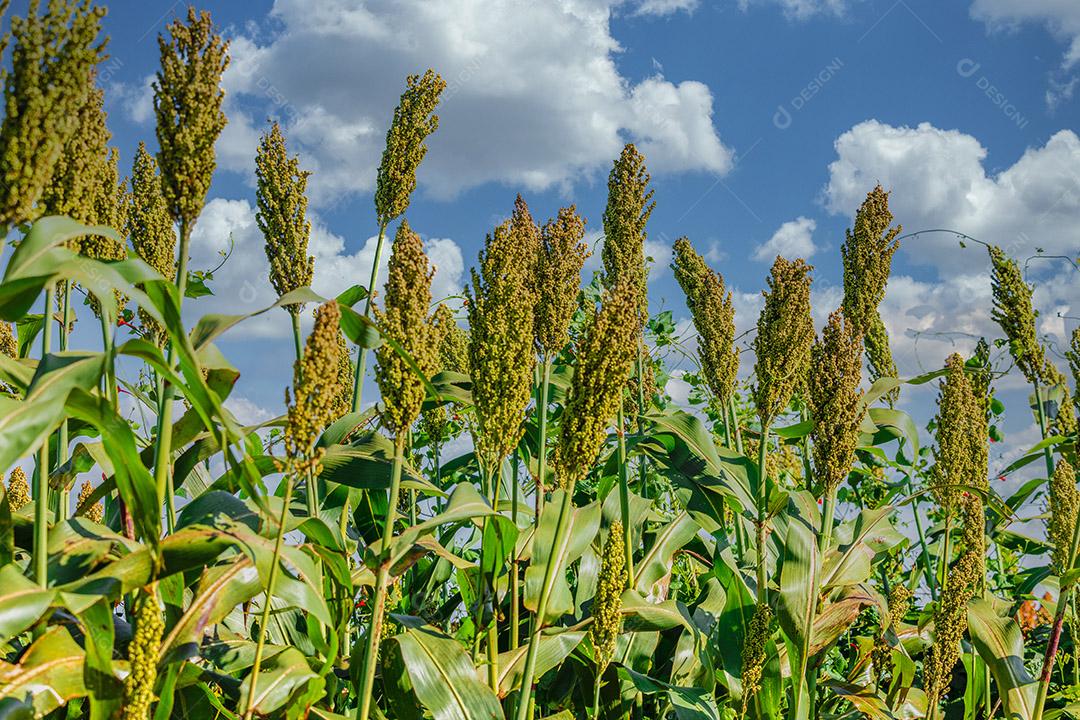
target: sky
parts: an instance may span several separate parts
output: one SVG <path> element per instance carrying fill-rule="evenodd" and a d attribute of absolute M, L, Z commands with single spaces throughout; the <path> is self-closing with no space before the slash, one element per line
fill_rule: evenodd
<path fill-rule="evenodd" d="M 316 291 L 328 296 L 368 279 L 375 246 L 373 188 L 386 130 L 407 75 L 432 67 L 448 82 L 408 216 L 436 267 L 435 298 L 459 295 L 488 231 L 509 215 L 519 192 L 541 222 L 572 202 L 588 220 L 590 242 L 599 241 L 608 172 L 624 143 L 634 141 L 647 157 L 657 204 L 649 223 L 650 308 L 671 311 L 680 331 L 693 346 L 689 314 L 669 266 L 673 240 L 685 235 L 735 291 L 738 326 L 752 328 L 774 255 L 805 256 L 814 266 L 814 312 L 819 325 L 841 300 L 840 246 L 856 208 L 877 182 L 891 192 L 891 208 L 906 232 L 947 228 L 1002 247 L 1024 264 L 1040 311 L 1039 327 L 1056 359 L 1080 315 L 1080 167 L 1080 3 L 1070 0 L 474 0 L 250 0 L 242 2 L 204 1 L 231 46 L 232 61 L 224 79 L 229 123 L 216 146 L 218 171 L 193 239 L 193 267 L 212 268 L 230 245 L 233 253 L 211 283 L 214 295 L 189 303 L 189 314 L 251 311 L 274 301 L 254 211 L 254 154 L 270 120 L 280 120 L 291 150 L 309 170 Z M 946 232 L 904 237 L 882 309 L 902 376 L 939 368 L 949 352 L 969 352 L 979 336 L 1000 337 L 990 317 L 989 263 L 985 249 Z M 101 71 L 114 140 L 128 166 L 139 140 L 155 147 L 150 84 L 159 59 L 156 38 L 185 5 L 171 2 L 122 0 L 109 4 L 110 56 Z M 292 349 L 288 315 L 275 311 L 244 324 L 220 344 L 243 375 L 231 404 L 242 420 L 261 420 L 280 413 Z M 998 467 L 1037 439 L 1017 373 L 997 382 L 1008 407 L 1005 442 L 993 452 Z M 935 389 L 905 389 L 901 405 L 924 423 L 932 414 Z M 687 386 L 676 378 L 667 390 L 684 398 Z M 586 271 L 599 267 L 599 246 Z"/>

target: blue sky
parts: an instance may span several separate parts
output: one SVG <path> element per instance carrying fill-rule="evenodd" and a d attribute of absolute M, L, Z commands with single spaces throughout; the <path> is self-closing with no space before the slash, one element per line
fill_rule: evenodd
<path fill-rule="evenodd" d="M 1023 259 L 1037 251 L 1080 257 L 1080 140 L 1076 136 L 1079 98 L 1072 96 L 1080 70 L 1080 3 L 1063 0 L 735 0 L 568 0 L 530 3 L 513 0 L 203 2 L 232 43 L 233 64 L 226 77 L 228 126 L 218 145 L 219 169 L 195 238 L 195 266 L 210 267 L 231 233 L 237 249 L 213 286 L 215 296 L 192 303 L 189 312 L 240 312 L 273 301 L 258 231 L 253 222 L 253 155 L 268 118 L 279 119 L 311 177 L 317 291 L 328 294 L 368 279 L 375 229 L 371 194 L 382 140 L 405 74 L 433 66 L 450 83 L 408 218 L 425 239 L 439 270 L 435 285 L 443 295 L 459 291 L 487 232 L 510 212 L 515 194 L 521 191 L 539 220 L 574 201 L 598 237 L 609 167 L 623 142 L 634 140 L 646 153 L 657 195 L 648 248 L 656 260 L 650 290 L 652 309 L 668 308 L 686 331 L 689 317 L 667 264 L 672 240 L 686 234 L 736 291 L 739 326 L 752 327 L 765 274 L 775 253 L 807 255 L 815 267 L 815 313 L 820 320 L 839 304 L 840 244 L 856 206 L 878 180 L 893 192 L 893 209 L 906 231 L 946 227 L 1004 246 Z M 979 335 L 998 336 L 990 317 L 987 257 L 980 249 L 961 250 L 953 237 L 935 235 L 907 240 L 897 255 L 883 312 L 904 375 L 940 366 L 948 352 L 969 350 Z M 183 4 L 124 1 L 109 4 L 110 60 L 103 71 L 114 138 L 127 165 L 139 140 L 154 144 L 148 82 L 157 65 L 157 35 Z M 284 312 L 255 320 L 222 345 L 245 375 L 233 405 L 252 420 L 279 410 L 291 347 Z M 1080 274 L 1067 262 L 1042 260 L 1029 265 L 1046 338 L 1059 345 L 1080 317 Z M 1013 399 L 1009 453 L 1033 441 L 1018 380 L 1004 380 L 1001 391 Z M 928 417 L 934 389 L 924 386 L 904 402 L 922 418 Z"/>

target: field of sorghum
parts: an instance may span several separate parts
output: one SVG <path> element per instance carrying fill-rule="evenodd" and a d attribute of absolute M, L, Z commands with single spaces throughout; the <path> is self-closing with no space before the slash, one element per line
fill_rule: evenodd
<path fill-rule="evenodd" d="M 1073 388 L 1036 336 L 1032 293 L 1015 261 L 989 246 L 998 337 L 918 378 L 899 379 L 879 311 L 900 233 L 881 187 L 870 190 L 843 242 L 844 297 L 818 334 L 810 318 L 811 267 L 800 259 L 775 258 L 742 383 L 731 293 L 686 238 L 675 242 L 673 267 L 698 332 L 693 408 L 676 407 L 663 391 L 664 364 L 655 350 L 672 340 L 663 318 L 648 314 L 644 244 L 653 198 L 644 157 L 630 144 L 613 163 L 603 224 L 602 274 L 582 286 L 585 225 L 572 205 L 540 225 L 519 197 L 508 220 L 492 230 L 471 274 L 462 316 L 430 297 L 432 267 L 405 216 L 445 84 L 433 70 L 407 79 L 378 171 L 374 218 L 390 267 L 329 300 L 312 293 L 304 172 L 275 123 L 257 150 L 257 200 L 272 283 L 294 328 L 296 361 L 281 417 L 244 427 L 224 405 L 239 375 L 213 343 L 248 316 L 182 317 L 182 298 L 198 296 L 188 266 L 189 244 L 215 170 L 214 145 L 224 125 L 220 79 L 229 55 L 209 16 L 191 10 L 159 39 L 161 63 L 154 86 L 157 153 L 142 145 L 125 180 L 111 148 L 95 68 L 104 56 L 100 9 L 90 0 L 53 0 L 9 21 L 1 132 L 0 469 L 9 477 L 0 505 L 0 718 L 112 718 L 515 718 L 1051 718 L 1080 715 L 1077 597 L 1076 383 L 1080 374 L 1080 331 L 1071 338 Z M 1009 467 L 1039 468 L 1015 495 L 1003 499 L 988 484 L 987 442 L 1003 409 L 992 388 L 1004 372 L 1026 377 L 1042 441 Z M 916 420 L 895 407 L 906 386 L 929 382 L 939 385 L 937 416 Z M 1022 538 L 1008 529 L 1030 507 L 1045 507 L 1043 539 Z M 100 328 L 100 342 L 81 349 L 68 344 L 76 322 Z M 360 390 L 370 370 L 381 392 L 375 407 L 364 411 Z M 120 392 L 156 422 L 136 425 L 121 408 Z M 464 433 L 471 451 L 449 458 L 441 450 Z M 300 318 L 314 309 L 314 329 L 304 338 Z"/>

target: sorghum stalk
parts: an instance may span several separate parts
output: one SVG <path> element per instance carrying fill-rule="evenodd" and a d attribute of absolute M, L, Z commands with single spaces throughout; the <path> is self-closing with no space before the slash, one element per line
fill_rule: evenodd
<path fill-rule="evenodd" d="M 250 720 L 254 712 L 256 687 L 260 671 L 266 631 L 280 568 L 280 561 L 295 481 L 299 477 L 304 477 L 310 485 L 320 472 L 324 449 L 316 447 L 321 431 L 331 420 L 332 405 L 339 381 L 335 370 L 340 311 L 336 301 L 329 301 L 318 309 L 313 329 L 307 340 L 302 358 L 294 363 L 293 383 L 295 398 L 292 403 L 286 390 L 288 409 L 284 438 L 285 460 L 278 465 L 285 484 L 275 540 L 275 546 L 266 586 L 261 618 L 256 640 L 256 648 L 244 718 Z"/>
<path fill-rule="evenodd" d="M 434 113 L 446 84 L 440 75 L 429 69 L 422 76 L 412 75 L 407 78 L 407 87 L 395 109 L 378 172 L 374 202 L 379 230 L 365 304 L 364 317 L 370 317 L 387 227 L 408 208 L 416 182 L 416 172 L 427 151 L 426 138 L 438 128 L 439 118 Z M 352 408 L 354 412 L 359 411 L 362 405 L 363 381 L 366 370 L 366 349 L 361 347 L 357 361 Z"/>
<path fill-rule="evenodd" d="M 438 317 L 433 321 L 427 317 L 431 300 L 430 285 L 434 273 L 424 252 L 421 239 L 403 219 L 394 240 L 385 293 L 385 309 L 375 311 L 382 333 L 405 349 L 425 376 L 430 376 L 438 369 L 440 343 L 448 329 Z M 386 517 L 384 522 L 381 551 L 386 552 L 392 540 L 400 493 L 400 483 L 406 443 L 411 426 L 419 416 L 425 395 L 423 382 L 387 342 L 375 350 L 377 364 L 375 375 L 383 400 L 380 412 L 383 425 L 394 435 L 395 451 Z M 357 720 L 367 720 L 371 710 L 376 664 L 378 656 L 390 569 L 387 560 L 381 559 L 377 568 L 371 619 L 367 634 L 359 697 Z"/>
<path fill-rule="evenodd" d="M 48 538 L 49 477 L 50 473 L 49 439 L 47 435 L 43 440 L 38 454 L 37 463 L 35 503 L 34 538 L 33 544 L 35 575 L 41 588 L 45 588 L 48 584 L 47 572 L 48 564 L 47 542 Z M 48 320 L 53 313 L 55 286 L 48 285 L 45 292 L 45 306 L 42 333 L 42 362 L 51 353 L 51 324 Z"/>
<path fill-rule="evenodd" d="M 790 261 L 777 255 L 768 280 L 769 290 L 763 293 L 765 302 L 757 323 L 758 332 L 754 342 L 756 358 L 755 371 L 757 382 L 752 391 L 761 428 L 758 452 L 759 485 L 758 490 L 757 549 L 758 603 L 767 603 L 767 574 L 765 544 L 767 533 L 767 451 L 772 421 L 787 408 L 798 385 L 806 375 L 814 334 L 810 308 L 811 267 L 801 259 Z"/>
<path fill-rule="evenodd" d="M 559 440 L 553 458 L 561 489 L 555 534 L 556 542 L 561 542 L 567 531 L 573 507 L 573 496 L 576 483 L 586 476 L 605 440 L 610 421 L 622 403 L 622 393 L 628 379 L 636 345 L 637 320 L 635 316 L 638 289 L 633 283 L 624 282 L 605 292 L 601 308 L 593 311 L 592 320 L 576 351 L 577 364 L 566 402 Z M 521 691 L 515 715 L 516 720 L 527 720 L 532 697 L 532 688 L 542 631 L 558 563 L 549 561 L 545 568 L 521 682 Z"/>

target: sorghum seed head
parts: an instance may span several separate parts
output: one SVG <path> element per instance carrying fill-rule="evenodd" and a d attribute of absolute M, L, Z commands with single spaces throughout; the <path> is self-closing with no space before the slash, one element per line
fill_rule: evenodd
<path fill-rule="evenodd" d="M 992 267 L 993 308 L 991 314 L 1006 336 L 1016 365 L 1031 383 L 1036 383 L 1045 364 L 1044 349 L 1037 339 L 1035 322 L 1037 314 L 1033 308 L 1031 287 L 1026 283 L 1016 262 L 1005 255 L 999 247 L 991 246 L 989 251 Z"/>
<path fill-rule="evenodd" d="M 335 402 L 332 407 L 331 416 L 335 420 L 351 412 L 353 394 L 355 385 L 354 366 L 348 344 L 343 334 L 339 331 L 337 337 L 337 363 L 338 391 Z"/>
<path fill-rule="evenodd" d="M 422 76 L 412 75 L 407 78 L 407 86 L 394 113 L 393 121 L 387 135 L 385 148 L 378 171 L 375 198 L 376 215 L 381 228 L 403 214 L 408 207 L 411 195 L 416 185 L 416 172 L 427 151 L 425 139 L 438 128 L 438 116 L 433 114 L 446 83 L 437 73 L 429 69 Z"/>
<path fill-rule="evenodd" d="M 306 186 L 310 173 L 300 169 L 297 157 L 289 157 L 279 124 L 274 121 L 270 131 L 261 138 L 256 158 L 257 189 L 256 194 L 258 208 L 256 219 L 265 240 L 265 252 L 270 265 L 270 280 L 279 297 L 312 283 L 314 258 L 307 253 L 311 225 L 306 216 L 307 207 Z M 299 314 L 303 305 L 297 304 L 285 307 L 290 313 Z"/>
<path fill-rule="evenodd" d="M 469 327 L 469 363 L 474 403 L 479 429 L 477 444 L 479 455 L 488 466 L 494 468 L 513 451 L 522 434 L 525 409 L 530 400 L 535 363 L 534 340 L 534 312 L 537 298 L 534 271 L 539 243 L 539 231 L 519 197 L 513 215 L 490 235 L 480 256 L 480 268 L 472 270 L 472 284 L 467 288 Z"/>
<path fill-rule="evenodd" d="M 872 380 L 885 376 L 895 376 L 896 370 L 889 347 L 888 335 L 878 313 L 879 305 L 883 299 L 891 269 L 891 259 L 900 245 L 896 239 L 902 229 L 900 225 L 890 227 L 894 217 L 888 207 L 889 194 L 878 184 L 868 194 L 856 214 L 853 229 L 848 229 L 841 249 L 844 270 L 843 283 L 844 287 L 843 312 L 865 343 Z"/>
<path fill-rule="evenodd" d="M 558 441 L 551 464 L 556 469 L 559 485 L 569 490 L 589 472 L 605 439 L 609 423 L 618 410 L 636 351 L 639 329 L 636 313 L 639 297 L 637 287 L 628 281 L 605 291 L 600 309 L 595 311 L 575 351 L 575 370 L 568 393 Z"/>
<path fill-rule="evenodd" d="M 601 254 L 604 270 L 605 285 L 609 288 L 627 282 L 636 289 L 636 302 L 640 325 L 643 325 L 648 315 L 647 284 L 644 249 L 647 223 L 655 204 L 652 200 L 653 190 L 648 188 L 650 177 L 645 166 L 645 159 L 633 144 L 627 144 L 609 174 L 607 203 L 603 216 L 604 242 Z"/>
<path fill-rule="evenodd" d="M 735 329 L 732 293 L 727 290 L 722 276 L 711 269 L 686 238 L 679 238 L 674 244 L 674 274 L 684 293 L 698 334 L 698 352 L 704 377 L 711 391 L 721 404 L 726 404 L 732 395 L 738 370 L 739 358 L 738 350 L 734 345 Z"/>
<path fill-rule="evenodd" d="M 1072 538 L 1080 507 L 1080 493 L 1077 489 L 1075 471 L 1067 459 L 1061 457 L 1050 480 L 1049 516 L 1047 523 L 1047 535 L 1053 547 L 1052 566 L 1054 574 L 1060 576 L 1071 569 L 1074 560 L 1071 556 L 1072 548 Z"/>
<path fill-rule="evenodd" d="M 144 143 L 140 142 L 133 165 L 131 180 L 131 202 L 127 220 L 126 232 L 137 255 L 167 280 L 172 280 L 176 274 L 176 236 L 171 215 L 164 197 L 155 159 L 147 150 Z M 163 346 L 166 339 L 165 331 L 154 317 L 140 307 L 139 314 L 144 330 L 151 341 Z"/>
<path fill-rule="evenodd" d="M 99 502 L 91 505 L 83 511 L 82 515 L 92 521 L 99 524 L 103 521 L 104 513 L 104 509 L 102 504 Z M 76 505 L 77 508 L 82 506 L 84 502 L 94 493 L 94 486 L 88 481 L 84 481 L 81 486 Z"/>
<path fill-rule="evenodd" d="M 8 479 L 7 498 L 11 511 L 15 512 L 30 503 L 32 500 L 27 476 L 21 467 L 16 467 L 11 472 Z"/>
<path fill-rule="evenodd" d="M 25 17 L 12 17 L 9 34 L 0 44 L 1 52 L 9 40 L 14 40 L 10 61 L 0 73 L 4 89 L 5 112 L 0 132 L 0 225 L 5 226 L 35 219 L 35 206 L 53 177 L 55 167 L 66 145 L 78 129 L 80 110 L 84 107 L 94 68 L 104 56 L 105 41 L 98 42 L 101 21 L 106 11 L 91 0 L 51 0 L 43 14 L 39 14 L 40 0 L 31 0 Z"/>
<path fill-rule="evenodd" d="M 216 33 L 209 12 L 199 13 L 189 6 L 186 23 L 178 18 L 168 26 L 169 38 L 158 37 L 161 67 L 153 84 L 157 137 L 160 149 L 158 156 L 164 198 L 174 220 L 192 226 L 201 212 L 216 165 L 214 145 L 226 123 L 226 118 L 221 109 L 224 96 L 220 79 L 229 63 L 228 44 Z"/>
<path fill-rule="evenodd" d="M 960 656 L 960 644 L 967 627 L 967 604 L 974 595 L 976 587 L 969 581 L 975 574 L 978 561 L 973 552 L 965 551 L 950 572 L 948 582 L 944 587 L 934 614 L 934 639 L 924 661 L 924 686 L 929 706 L 939 702 L 951 683 L 952 671 Z"/>
<path fill-rule="evenodd" d="M 843 314 L 841 309 L 831 314 L 819 340 L 815 341 L 812 350 L 807 399 L 815 422 L 811 431 L 815 472 L 826 494 L 831 493 L 847 478 L 853 464 L 863 412 L 862 393 L 860 389 L 862 362 L 860 340 L 856 330 Z"/>
<path fill-rule="evenodd" d="M 625 565 L 625 552 L 624 529 L 621 523 L 617 521 L 611 525 L 602 550 L 601 565 L 592 607 L 593 624 L 590 629 L 591 638 L 595 651 L 598 674 L 602 675 L 613 655 L 618 637 L 622 629 L 621 606 L 621 595 L 627 586 L 628 580 Z"/>
<path fill-rule="evenodd" d="M 18 358 L 18 344 L 13 330 L 11 325 L 4 321 L 0 321 L 0 353 L 11 358 Z"/>
<path fill-rule="evenodd" d="M 130 670 L 124 684 L 123 720 L 149 720 L 155 696 L 154 691 L 157 678 L 157 664 L 164 627 L 164 621 L 157 595 L 156 585 L 151 585 L 137 592 L 134 599 L 134 631 L 129 647 Z"/>
<path fill-rule="evenodd" d="M 581 279 L 581 270 L 585 261 L 591 254 L 587 244 L 583 242 L 586 221 L 576 213 L 573 205 L 560 209 L 556 218 L 548 221 L 542 228 L 536 270 L 535 283 L 538 293 L 535 315 L 535 329 L 536 349 L 541 356 L 552 357 L 565 347 L 569 339 L 568 330 L 577 302 Z"/>
<path fill-rule="evenodd" d="M 436 311 L 436 321 L 442 325 L 446 330 L 439 347 L 440 362 L 443 370 L 466 374 L 469 370 L 469 332 L 458 325 L 453 313 L 447 305 L 441 304 Z"/>
<path fill-rule="evenodd" d="M 1074 396 L 1073 400 L 1075 415 L 1080 416 L 1080 326 L 1072 331 L 1070 347 L 1066 352 L 1066 356 L 1068 360 L 1075 387 L 1077 391 Z"/>
<path fill-rule="evenodd" d="M 963 491 L 962 486 L 985 487 L 987 458 L 984 402 L 975 396 L 970 378 L 966 372 L 963 359 L 956 353 L 946 360 L 947 373 L 940 385 L 936 431 L 937 444 L 930 488 L 938 504 L 949 514 L 957 509 L 957 502 Z"/>
<path fill-rule="evenodd" d="M 316 310 L 314 326 L 306 341 L 302 357 L 295 362 L 293 385 L 296 400 L 288 405 L 284 444 L 287 461 L 285 470 L 301 475 L 310 469 L 316 475 L 322 457 L 316 445 L 323 429 L 334 419 L 333 412 L 340 393 L 338 370 L 338 345 L 340 310 L 336 301 L 329 301 Z M 286 400 L 289 401 L 289 394 L 286 390 Z"/>
<path fill-rule="evenodd" d="M 744 642 L 741 653 L 741 674 L 743 715 L 745 716 L 750 700 L 760 691 L 762 674 L 767 658 L 767 645 L 772 635 L 773 612 L 766 603 L 757 603 Z"/>
<path fill-rule="evenodd" d="M 888 631 L 895 632 L 911 604 L 912 592 L 903 583 L 895 583 L 890 590 L 887 603 L 887 611 L 882 616 L 882 621 L 875 639 L 872 655 L 872 662 L 878 689 L 886 687 L 891 680 L 893 668 L 892 657 L 892 649 L 886 637 Z"/>
<path fill-rule="evenodd" d="M 428 311 L 431 301 L 431 282 L 434 272 L 424 251 L 421 239 L 403 219 L 398 229 L 393 245 L 385 289 L 384 308 L 376 313 L 383 334 L 401 345 L 413 359 L 425 377 L 429 378 L 438 371 L 438 350 L 444 329 L 429 318 Z M 375 377 L 382 395 L 381 417 L 384 425 L 396 435 L 404 434 L 418 417 L 426 394 L 423 382 L 387 342 L 375 349 L 376 361 Z"/>
<path fill-rule="evenodd" d="M 1077 422 L 1072 395 L 1065 377 L 1051 360 L 1046 358 L 1041 374 L 1041 385 L 1045 388 L 1056 388 L 1061 395 L 1061 402 L 1054 408 L 1055 413 L 1048 417 L 1049 423 L 1049 429 L 1053 434 L 1069 438 L 1077 433 Z"/>
<path fill-rule="evenodd" d="M 790 261 L 777 255 L 768 282 L 769 290 L 763 293 L 765 302 L 757 323 L 757 335 L 754 342 L 756 383 L 752 392 L 759 417 L 763 426 L 769 425 L 788 405 L 797 386 L 807 372 L 814 335 L 810 304 L 811 266 L 801 259 Z"/>

